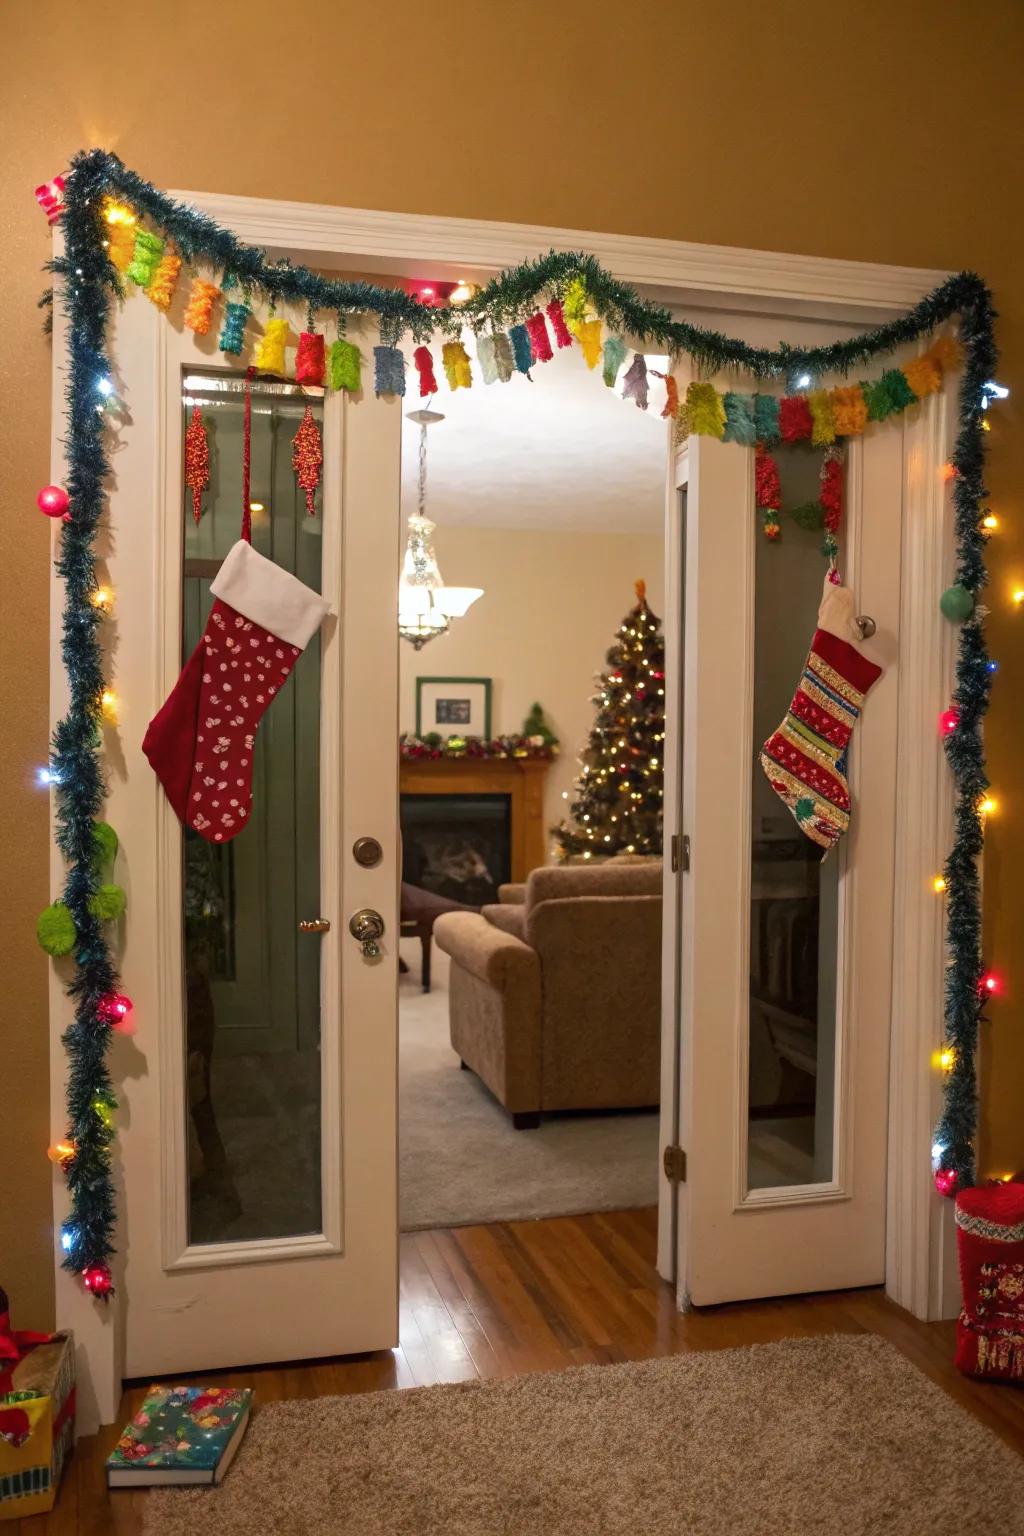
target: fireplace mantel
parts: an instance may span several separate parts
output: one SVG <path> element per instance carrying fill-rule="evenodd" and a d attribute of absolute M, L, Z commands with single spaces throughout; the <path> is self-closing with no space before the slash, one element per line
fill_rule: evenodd
<path fill-rule="evenodd" d="M 467 759 L 403 759 L 400 763 L 399 794 L 508 794 L 510 798 L 511 826 L 511 877 L 514 882 L 524 881 L 532 870 L 547 863 L 543 803 L 544 780 L 551 761 L 541 758 Z"/>

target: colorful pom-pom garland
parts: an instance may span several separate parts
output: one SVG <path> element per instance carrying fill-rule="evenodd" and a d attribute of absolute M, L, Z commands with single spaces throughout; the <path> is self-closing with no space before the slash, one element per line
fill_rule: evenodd
<path fill-rule="evenodd" d="M 220 290 L 216 284 L 197 276 L 192 280 L 184 316 L 184 326 L 197 335 L 206 335 L 210 331 L 214 306 L 220 295 Z"/>

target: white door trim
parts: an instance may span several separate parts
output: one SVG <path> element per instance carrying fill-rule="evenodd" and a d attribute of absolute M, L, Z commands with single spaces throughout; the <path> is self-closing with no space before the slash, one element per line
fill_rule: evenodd
<path fill-rule="evenodd" d="M 367 264 L 380 271 L 459 276 L 490 273 L 553 248 L 592 252 L 615 276 L 663 299 L 722 308 L 735 304 L 797 317 L 841 315 L 861 325 L 906 309 L 937 285 L 946 274 L 931 270 L 548 227 L 186 192 L 173 194 L 232 228 L 244 241 L 337 271 Z M 922 439 L 917 516 L 908 511 L 908 529 L 922 532 L 917 565 L 909 561 L 905 589 L 906 672 L 901 684 L 900 805 L 914 816 L 901 816 L 897 863 L 898 949 L 901 961 L 894 991 L 893 1060 L 896 1088 L 890 1099 L 887 1290 L 921 1317 L 949 1310 L 949 1288 L 936 1278 L 949 1273 L 944 1227 L 925 1179 L 937 1088 L 929 1064 L 941 1034 L 942 931 L 938 903 L 924 904 L 925 871 L 934 869 L 948 839 L 951 792 L 947 771 L 921 722 L 934 721 L 952 677 L 952 641 L 947 637 L 941 658 L 935 655 L 935 593 L 945 585 L 950 540 L 948 500 L 928 477 L 928 469 L 945 443 Z M 91 1400 L 84 1417 L 107 1423 L 117 1412 L 122 1334 L 116 1302 L 102 1312 L 61 1269 L 57 1250 L 57 1325 L 77 1327 L 90 1341 Z M 67 1001 L 55 966 L 50 980 L 51 1106 L 54 1135 L 63 1134 L 65 1057 L 60 1041 Z M 62 314 L 55 315 L 50 471 L 58 482 L 63 478 L 65 330 Z M 57 719 L 67 695 L 60 660 L 61 584 L 54 573 L 51 588 L 51 715 Z M 54 1217 L 58 1228 L 67 1208 L 63 1183 L 55 1179 Z M 51 884 L 56 891 L 63 883 L 63 863 L 51 849 Z M 60 225 L 54 228 L 55 254 L 60 255 Z"/>

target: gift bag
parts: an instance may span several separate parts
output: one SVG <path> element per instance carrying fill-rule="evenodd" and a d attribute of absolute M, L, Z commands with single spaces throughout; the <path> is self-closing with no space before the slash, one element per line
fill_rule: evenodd
<path fill-rule="evenodd" d="M 74 1437 L 75 1375 L 73 1336 L 67 1332 L 41 1343 L 31 1343 L 13 1366 L 0 1358 L 0 1521 L 20 1519 L 52 1510 L 63 1466 Z"/>
<path fill-rule="evenodd" d="M 958 1320 L 955 1363 L 963 1373 L 993 1380 L 1024 1381 L 1024 1181 L 1018 1180 L 964 1189 L 956 1197 L 956 1226 L 962 1289 L 962 1310 Z"/>

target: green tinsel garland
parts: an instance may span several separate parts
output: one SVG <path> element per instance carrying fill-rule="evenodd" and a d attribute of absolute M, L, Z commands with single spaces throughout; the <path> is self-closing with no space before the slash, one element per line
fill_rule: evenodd
<path fill-rule="evenodd" d="M 982 400 L 996 363 L 991 296 L 982 278 L 967 271 L 949 278 L 908 312 L 873 331 L 823 346 L 762 348 L 676 318 L 607 272 L 592 255 L 558 251 L 504 271 L 461 306 L 429 309 L 400 289 L 331 279 L 246 245 L 207 216 L 166 196 L 108 152 L 93 150 L 77 154 L 66 182 L 64 221 L 65 255 L 51 266 L 64 280 L 61 295 L 68 320 L 67 451 L 72 518 L 62 526 L 57 568 L 65 583 L 62 654 L 70 692 L 68 711 L 56 728 L 53 742 L 58 844 L 68 864 L 63 899 L 75 928 L 74 1017 L 63 1038 L 68 1054 L 68 1136 L 77 1148 L 66 1172 L 72 1202 L 65 1267 L 74 1273 L 109 1265 L 116 1214 L 110 1155 L 113 1129 L 94 1106 L 115 1103 L 106 1060 L 109 1029 L 98 1008 L 119 980 L 102 926 L 108 903 L 96 868 L 94 830 L 105 796 L 99 745 L 102 658 L 97 632 L 102 616 L 90 600 L 96 586 L 94 540 L 105 502 L 109 465 L 104 444 L 104 415 L 96 410 L 95 381 L 111 372 L 106 336 L 110 303 L 122 292 L 119 276 L 107 258 L 101 208 L 105 195 L 124 200 L 179 250 L 184 261 L 228 273 L 248 298 L 276 306 L 292 303 L 307 311 L 373 314 L 390 345 L 408 332 L 415 341 L 458 336 L 463 326 L 500 333 L 529 317 L 544 297 L 582 290 L 608 329 L 692 358 L 703 374 L 738 368 L 760 380 L 791 380 L 800 373 L 841 375 L 922 336 L 957 315 L 966 359 L 959 399 L 959 432 L 954 456 L 958 582 L 976 594 L 984 584 Z M 937 1134 L 943 1168 L 955 1169 L 961 1185 L 973 1181 L 976 1102 L 974 1064 L 979 1016 L 981 909 L 976 860 L 983 842 L 978 805 L 987 787 L 980 727 L 990 691 L 987 657 L 980 623 L 969 619 L 960 630 L 954 698 L 960 721 L 945 743 L 956 782 L 955 842 L 946 865 L 949 960 L 946 989 L 946 1034 L 955 1054 Z M 875 402 L 878 416 L 897 408 L 891 378 Z"/>

